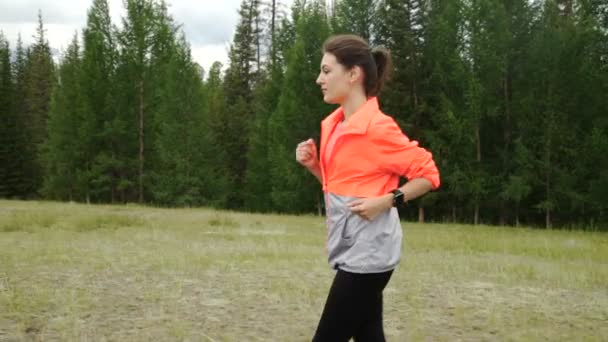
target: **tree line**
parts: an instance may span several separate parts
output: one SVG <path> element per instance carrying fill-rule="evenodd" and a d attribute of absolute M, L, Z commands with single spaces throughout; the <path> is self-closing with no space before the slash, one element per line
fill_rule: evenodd
<path fill-rule="evenodd" d="M 76 33 L 57 66 L 53 60 L 40 13 L 35 43 L 25 48 L 20 38 L 14 50 L 0 32 L 0 197 L 27 199 L 37 198 L 94 203 L 136 202 L 164 206 L 204 206 L 262 212 L 306 213 L 323 211 L 323 198 L 318 182 L 294 161 L 295 144 L 312 136 L 318 143 L 321 121 L 334 107 L 324 104 L 315 80 L 318 74 L 323 40 L 335 33 L 354 33 L 391 50 L 394 66 L 392 76 L 380 98 L 382 110 L 396 119 L 404 132 L 432 152 L 442 175 L 442 188 L 410 204 L 402 211 L 406 218 L 431 221 L 606 229 L 608 218 L 608 5 L 602 0 L 295 0 L 289 9 L 279 0 L 243 0 L 238 11 L 239 16 L 226 67 L 217 62 L 207 71 L 193 61 L 188 40 L 162 0 L 124 0 L 126 11 L 120 27 L 111 21 L 107 0 L 94 0 L 81 34 Z"/>

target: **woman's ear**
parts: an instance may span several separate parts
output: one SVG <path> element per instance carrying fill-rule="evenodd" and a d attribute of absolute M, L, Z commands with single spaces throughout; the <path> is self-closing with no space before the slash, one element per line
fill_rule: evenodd
<path fill-rule="evenodd" d="M 360 66 L 356 65 L 351 68 L 349 72 L 349 77 L 350 75 L 349 81 L 351 84 L 361 79 L 363 74 Z"/>

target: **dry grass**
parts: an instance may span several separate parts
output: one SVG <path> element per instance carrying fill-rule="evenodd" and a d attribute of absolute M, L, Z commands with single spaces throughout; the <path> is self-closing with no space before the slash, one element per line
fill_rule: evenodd
<path fill-rule="evenodd" d="M 258 215 L 199 209 L 159 209 L 134 206 L 93 206 L 44 202 L 0 201 L 0 341 L 308 341 L 315 329 L 333 274 L 325 262 L 325 228 L 323 218 L 309 216 Z M 389 341 L 559 341 L 603 341 L 608 335 L 608 234 L 559 231 L 405 223 L 405 243 L 403 260 L 385 292 L 385 329 Z"/>

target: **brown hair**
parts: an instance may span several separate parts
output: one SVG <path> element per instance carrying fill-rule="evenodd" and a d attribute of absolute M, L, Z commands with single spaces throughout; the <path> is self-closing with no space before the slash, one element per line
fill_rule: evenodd
<path fill-rule="evenodd" d="M 362 38 L 356 35 L 347 34 L 345 35 L 336 35 L 327 39 L 323 45 L 323 52 L 333 54 L 339 63 L 343 65 L 348 69 L 352 69 L 355 66 L 360 66 L 364 74 L 364 88 L 367 96 L 377 96 L 380 92 L 389 75 L 389 71 L 392 66 L 390 53 L 387 49 L 380 47 L 371 49 L 368 43 Z"/>

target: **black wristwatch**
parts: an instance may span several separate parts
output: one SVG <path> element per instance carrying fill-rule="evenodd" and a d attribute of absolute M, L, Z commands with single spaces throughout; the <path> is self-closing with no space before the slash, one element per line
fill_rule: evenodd
<path fill-rule="evenodd" d="M 404 193 L 397 188 L 397 189 L 391 191 L 393 194 L 394 195 L 393 200 L 393 207 L 397 207 L 401 206 L 405 203 L 404 194 Z"/>

